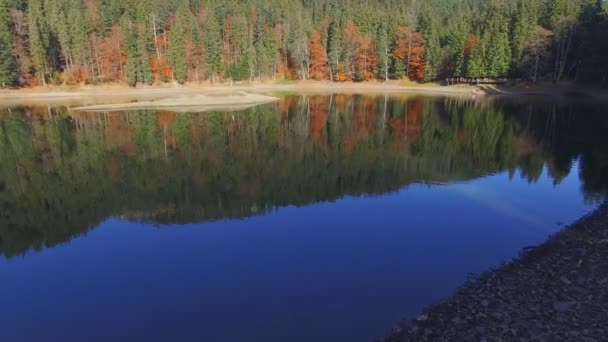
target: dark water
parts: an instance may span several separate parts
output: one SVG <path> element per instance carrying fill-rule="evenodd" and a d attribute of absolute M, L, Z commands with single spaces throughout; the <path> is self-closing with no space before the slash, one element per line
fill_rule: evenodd
<path fill-rule="evenodd" d="M 146 111 L 106 113 L 79 113 L 63 107 L 20 107 L 0 109 L 0 334 L 2 341 L 169 341 L 369 341 L 386 333 L 394 324 L 453 292 L 468 276 L 515 257 L 522 247 L 542 243 L 550 234 L 589 211 L 606 197 L 608 186 L 608 107 L 595 104 L 547 103 L 529 100 L 467 100 L 443 98 L 327 95 L 323 96 L 286 96 L 278 103 L 232 113 L 182 113 Z"/>

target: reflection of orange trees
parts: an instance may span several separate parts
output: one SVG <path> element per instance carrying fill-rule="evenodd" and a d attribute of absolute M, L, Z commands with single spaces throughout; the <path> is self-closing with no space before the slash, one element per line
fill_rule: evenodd
<path fill-rule="evenodd" d="M 135 128 L 129 122 L 128 115 L 124 112 L 92 113 L 93 112 L 75 112 L 71 114 L 79 131 L 82 131 L 82 135 L 87 135 L 89 131 L 96 131 L 103 132 L 104 142 L 108 147 L 119 149 L 129 156 L 134 156 L 137 152 L 137 148 L 135 140 Z"/>
<path fill-rule="evenodd" d="M 391 132 L 391 145 L 396 149 L 400 149 L 404 146 L 405 142 L 405 120 L 401 117 L 397 117 L 389 119 L 389 125 Z"/>
<path fill-rule="evenodd" d="M 405 112 L 399 116 L 389 119 L 389 125 L 391 132 L 391 139 L 393 147 L 400 148 L 404 146 L 406 142 L 409 143 L 414 143 L 420 138 L 423 115 L 423 104 L 421 99 L 418 98 L 407 101 L 405 108 Z"/>
<path fill-rule="evenodd" d="M 334 103 L 335 101 L 335 106 L 336 110 L 340 113 L 344 113 L 346 111 L 346 107 L 350 98 L 352 98 L 350 96 L 342 94 L 336 94 L 333 99 Z"/>
<path fill-rule="evenodd" d="M 408 101 L 407 106 L 407 131 L 408 141 L 413 143 L 417 141 L 420 136 L 421 130 L 422 121 L 423 113 L 422 111 L 423 107 L 422 100 L 418 98 Z"/>
<path fill-rule="evenodd" d="M 412 182 L 465 180 L 492 172 L 520 169 L 528 181 L 537 181 L 544 163 L 549 162 L 550 175 L 559 181 L 571 170 L 572 160 L 579 158 L 586 192 L 606 191 L 605 173 L 606 145 L 600 128 L 606 123 L 598 108 L 590 121 L 572 120 L 570 109 L 555 113 L 542 106 L 522 118 L 519 108 L 509 112 L 480 108 L 476 102 L 464 101 L 451 107 L 445 100 L 401 98 L 387 100 L 386 107 L 379 98 L 341 95 L 330 97 L 285 97 L 294 107 L 277 112 L 281 105 L 265 105 L 239 112 L 198 114 L 139 111 L 108 113 L 61 113 L 61 109 L 42 107 L 0 111 L 0 134 L 6 143 L 0 143 L 0 167 L 5 185 L 0 194 L 0 211 L 0 254 L 14 255 L 34 246 L 49 246 L 67 240 L 106 217 L 126 214 L 122 218 L 136 218 L 160 222 L 195 222 L 263 213 L 276 206 L 299 205 L 351 195 L 377 193 L 399 189 Z M 164 154 L 164 127 L 178 138 L 179 148 Z M 574 150 L 551 144 L 573 134 L 584 144 Z M 279 147 L 276 129 L 283 129 L 285 144 Z M 416 141 L 410 153 L 404 153 L 408 138 Z M 595 134 L 590 141 L 581 135 Z M 76 227 L 72 232 L 59 227 Z M 191 126 L 192 140 L 186 139 Z M 345 110 L 337 115 L 338 105 Z M 228 145 L 238 144 L 238 151 Z M 462 147 L 456 140 L 466 141 Z M 549 126 L 547 119 L 556 121 Z"/>
<path fill-rule="evenodd" d="M 347 151 L 353 151 L 358 144 L 369 140 L 376 128 L 377 118 L 377 111 L 375 106 L 375 102 L 372 97 L 363 96 L 357 104 L 351 118 L 351 126 L 344 135 L 343 142 Z"/>
<path fill-rule="evenodd" d="M 460 144 L 465 144 L 467 141 L 467 137 L 466 132 L 463 128 L 459 128 L 457 131 L 457 142 Z"/>
<path fill-rule="evenodd" d="M 128 156 L 134 156 L 137 150 L 134 137 L 135 135 L 135 128 L 128 122 L 128 118 L 124 112 L 111 112 L 106 115 L 108 122 L 106 134 L 106 140 L 109 145 L 119 148 Z"/>
<path fill-rule="evenodd" d="M 282 118 L 290 116 L 289 115 L 289 110 L 294 107 L 298 100 L 298 98 L 294 96 L 289 96 L 282 98 L 278 103 L 278 107 L 279 113 Z"/>
<path fill-rule="evenodd" d="M 322 140 L 322 136 L 327 123 L 328 109 L 328 100 L 326 96 L 312 96 L 309 101 L 309 108 L 311 117 L 310 120 L 310 133 L 313 140 L 318 143 L 324 143 L 326 140 Z"/>
<path fill-rule="evenodd" d="M 285 146 L 290 113 L 289 112 L 290 108 L 294 108 L 298 99 L 297 97 L 293 96 L 288 96 L 279 101 L 277 108 L 278 108 L 280 119 L 279 125 L 278 140 L 280 146 Z"/>

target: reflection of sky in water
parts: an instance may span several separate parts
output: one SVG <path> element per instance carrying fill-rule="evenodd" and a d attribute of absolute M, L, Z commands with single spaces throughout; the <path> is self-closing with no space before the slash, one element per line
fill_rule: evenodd
<path fill-rule="evenodd" d="M 554 186 L 545 166 L 540 180 L 536 183 L 531 184 L 517 174 L 507 183 L 503 176 L 490 176 L 467 183 L 453 184 L 449 188 L 460 193 L 467 198 L 476 201 L 499 214 L 518 220 L 530 227 L 536 227 L 541 234 L 554 231 L 546 225 L 552 223 L 560 225 L 569 220 L 568 215 L 572 200 L 580 196 L 580 184 L 578 172 L 579 165 L 577 161 L 573 166 L 570 174 L 557 185 Z M 593 205 L 584 207 L 584 212 L 588 211 Z M 564 200 L 563 196 L 572 196 L 569 200 Z"/>
<path fill-rule="evenodd" d="M 0 330 L 5 341 L 12 341 L 25 336 L 26 340 L 45 340 L 49 336 L 63 341 L 152 340 L 257 341 L 369 341 L 375 336 L 383 334 L 404 315 L 412 315 L 433 302 L 448 295 L 472 272 L 479 272 L 515 256 L 522 247 L 540 243 L 559 228 L 555 222 L 569 223 L 594 207 L 583 202 L 576 164 L 569 176 L 556 187 L 545 171 L 539 181 L 531 184 L 516 175 L 511 181 L 506 172 L 468 182 L 439 186 L 413 185 L 396 193 L 366 197 L 347 197 L 332 203 L 320 203 L 299 208 L 287 206 L 267 215 L 240 220 L 227 220 L 210 223 L 160 227 L 109 219 L 86 236 L 57 247 L 0 262 Z"/>

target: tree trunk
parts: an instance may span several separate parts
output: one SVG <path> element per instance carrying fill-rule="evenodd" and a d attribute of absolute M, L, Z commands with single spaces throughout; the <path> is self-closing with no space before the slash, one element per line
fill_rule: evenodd
<path fill-rule="evenodd" d="M 153 29 L 154 43 L 156 51 L 157 57 L 159 59 L 161 58 L 159 46 L 158 48 L 157 34 L 157 30 L 156 25 L 155 15 L 152 15 Z"/>
<path fill-rule="evenodd" d="M 536 53 L 535 66 L 533 80 L 534 84 L 535 83 L 537 82 L 538 74 L 539 61 L 540 57 L 539 53 L 538 52 Z"/>
<path fill-rule="evenodd" d="M 389 58 L 388 53 L 389 55 L 388 49 L 385 48 L 385 82 L 388 82 L 389 78 L 389 70 L 388 66 Z"/>
<path fill-rule="evenodd" d="M 409 77 L 410 66 L 411 56 L 413 35 L 414 25 L 414 21 L 416 20 L 415 7 L 414 9 L 415 4 L 415 0 L 412 0 L 411 9 L 410 15 L 411 15 L 410 19 L 411 19 L 409 35 L 408 50 L 408 54 L 406 68 L 406 77 L 410 78 Z"/>

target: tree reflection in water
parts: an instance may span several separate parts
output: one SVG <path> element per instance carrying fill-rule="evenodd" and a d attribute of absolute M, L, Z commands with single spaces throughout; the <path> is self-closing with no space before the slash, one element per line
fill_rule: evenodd
<path fill-rule="evenodd" d="M 530 182 L 537 182 L 545 166 L 556 184 L 570 173 L 574 160 L 580 160 L 580 175 L 585 196 L 590 201 L 602 201 L 608 189 L 608 144 L 606 135 L 608 120 L 602 111 L 607 107 L 590 104 L 517 103 L 505 100 L 480 100 L 411 96 L 403 97 L 346 95 L 297 96 L 289 95 L 276 104 L 264 105 L 240 112 L 195 114 L 160 111 L 141 111 L 102 113 L 69 112 L 66 108 L 22 107 L 0 110 L 0 253 L 8 257 L 64 242 L 86 232 L 108 217 L 159 223 L 186 223 L 263 214 L 277 207 L 335 200 L 347 195 L 379 194 L 398 190 L 414 183 L 444 183 L 472 179 L 489 174 L 507 171 L 513 176 L 520 175 Z"/>

